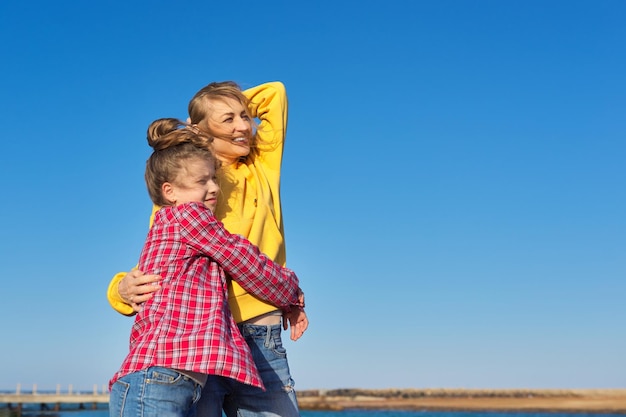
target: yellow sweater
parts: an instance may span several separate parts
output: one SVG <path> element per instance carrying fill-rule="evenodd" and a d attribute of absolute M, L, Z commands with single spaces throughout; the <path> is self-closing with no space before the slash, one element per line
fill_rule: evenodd
<path fill-rule="evenodd" d="M 279 264 L 284 266 L 286 262 L 283 223 L 280 200 L 280 173 L 287 123 L 287 99 L 284 85 L 279 82 L 271 82 L 243 91 L 251 101 L 250 108 L 252 116 L 261 120 L 257 130 L 257 149 L 250 154 L 244 162 L 223 167 L 219 179 L 221 188 L 221 192 L 215 214 L 229 232 L 242 235 L 259 247 L 262 252 Z M 261 301 L 245 291 L 236 283 L 231 281 L 229 289 L 229 306 L 236 321 L 241 322 L 275 310 L 276 307 Z M 112 307 L 117 311 L 126 315 L 132 315 L 134 310 L 121 299 L 118 290 L 118 284 L 127 272 L 120 272 L 114 276 L 108 287 L 107 297 Z M 150 220 L 151 225 L 155 213 L 160 207 L 154 206 Z"/>

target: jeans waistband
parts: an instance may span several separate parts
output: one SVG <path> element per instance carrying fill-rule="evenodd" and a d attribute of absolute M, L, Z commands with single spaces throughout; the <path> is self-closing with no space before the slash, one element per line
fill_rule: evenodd
<path fill-rule="evenodd" d="M 266 325 L 257 325 L 244 323 L 239 325 L 240 331 L 244 337 L 249 336 L 264 337 L 268 335 L 268 333 L 276 336 L 280 336 L 282 329 L 282 324 Z"/>

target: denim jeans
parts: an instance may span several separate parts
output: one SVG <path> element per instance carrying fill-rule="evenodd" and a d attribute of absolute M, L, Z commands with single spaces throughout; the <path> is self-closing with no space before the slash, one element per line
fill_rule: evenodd
<path fill-rule="evenodd" d="M 197 417 L 222 417 L 222 408 L 227 417 L 299 417 L 299 412 L 293 379 L 291 377 L 287 360 L 286 349 L 282 346 L 281 333 L 281 325 L 262 325 L 240 324 L 239 328 L 249 347 L 266 389 L 266 391 L 236 381 L 228 378 L 210 375 L 197 406 Z"/>
<path fill-rule="evenodd" d="M 201 385 L 188 377 L 172 369 L 157 367 L 151 367 L 145 370 L 126 375 L 115 382 L 111 389 L 109 405 L 110 417 L 194 417 L 195 407 L 201 393 Z"/>

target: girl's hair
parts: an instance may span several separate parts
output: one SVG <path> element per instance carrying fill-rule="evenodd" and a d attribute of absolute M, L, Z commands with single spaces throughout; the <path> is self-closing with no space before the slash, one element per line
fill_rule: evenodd
<path fill-rule="evenodd" d="M 171 205 L 171 203 L 163 197 L 161 187 L 166 182 L 173 182 L 178 174 L 184 167 L 186 161 L 194 158 L 213 161 L 217 170 L 219 164 L 211 150 L 212 138 L 193 127 L 175 118 L 162 118 L 151 123 L 147 131 L 147 139 L 149 144 L 154 150 L 146 164 L 145 179 L 149 195 L 154 204 L 161 206 Z"/>
<path fill-rule="evenodd" d="M 244 95 L 238 84 L 232 81 L 224 81 L 222 82 L 213 82 L 204 87 L 193 96 L 188 105 L 189 120 L 191 124 L 200 126 L 202 129 L 207 130 L 208 124 L 207 117 L 208 119 L 210 108 L 210 102 L 214 100 L 221 100 L 225 98 L 230 98 L 240 103 L 252 121 L 253 119 L 249 113 L 248 107 L 250 102 L 248 98 Z M 253 134 L 251 149 L 254 150 L 256 146 L 257 137 Z"/>

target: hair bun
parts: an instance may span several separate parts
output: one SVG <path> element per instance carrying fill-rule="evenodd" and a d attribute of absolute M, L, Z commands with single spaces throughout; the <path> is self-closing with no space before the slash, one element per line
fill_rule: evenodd
<path fill-rule="evenodd" d="M 186 143 L 190 143 L 198 147 L 203 148 L 210 149 L 210 145 L 213 141 L 211 137 L 201 131 L 195 126 L 190 125 L 176 118 L 164 118 L 156 120 L 149 125 L 147 132 L 147 136 L 148 144 L 156 151 L 164 150 L 170 147 Z"/>

